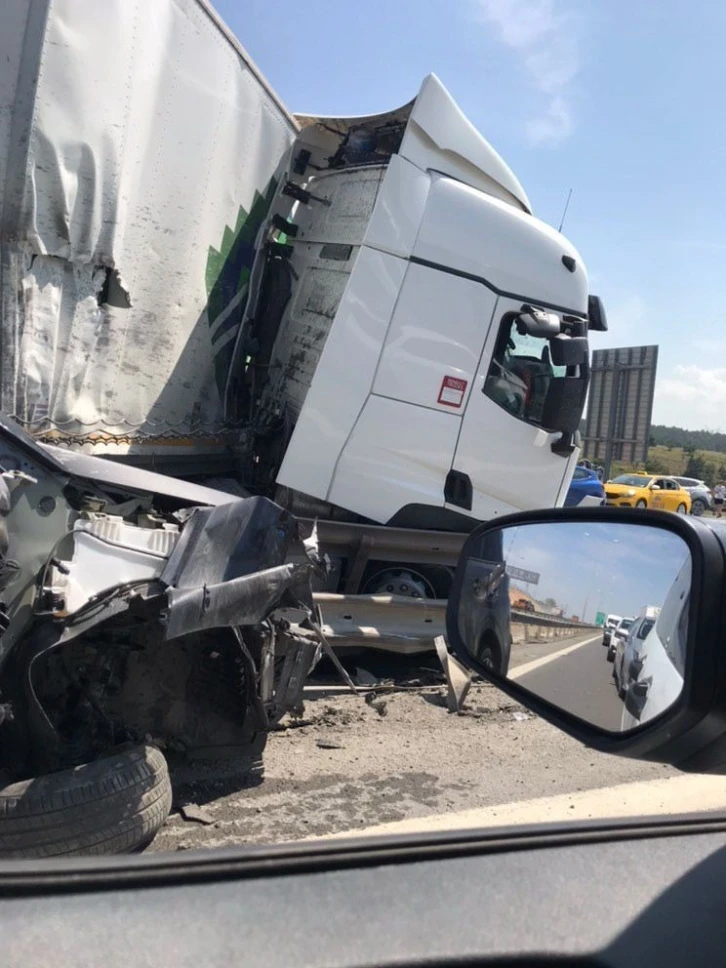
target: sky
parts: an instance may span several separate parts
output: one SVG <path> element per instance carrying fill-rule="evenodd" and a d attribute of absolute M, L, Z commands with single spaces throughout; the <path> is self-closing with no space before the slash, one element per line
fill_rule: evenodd
<path fill-rule="evenodd" d="M 367 0 L 363 3 L 322 0 L 213 0 L 215 6 L 291 111 L 330 114 L 363 114 L 386 110 L 410 100 L 426 74 L 436 72 L 476 126 L 506 160 L 525 187 L 537 216 L 557 227 L 570 187 L 573 193 L 564 229 L 588 266 L 591 290 L 606 302 L 610 333 L 592 334 L 591 348 L 658 343 L 661 351 L 653 421 L 693 429 L 726 430 L 726 301 L 723 283 L 726 258 L 726 114 L 722 105 L 726 84 L 726 4 L 721 0 L 438 0 Z"/>
<path fill-rule="evenodd" d="M 566 610 L 566 615 L 576 615 L 583 620 L 594 622 L 598 612 L 618 614 L 622 617 L 636 616 L 645 606 L 661 606 L 672 584 L 690 553 L 683 539 L 670 532 L 647 526 L 613 522 L 595 523 L 563 522 L 558 524 L 534 524 L 508 529 L 504 538 L 504 555 L 508 565 L 537 573 L 540 577 L 537 585 L 524 586 L 531 595 L 540 600 L 551 598 Z"/>

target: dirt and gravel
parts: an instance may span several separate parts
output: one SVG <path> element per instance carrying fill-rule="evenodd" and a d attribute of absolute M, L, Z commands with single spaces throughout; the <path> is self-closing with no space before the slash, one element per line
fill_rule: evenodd
<path fill-rule="evenodd" d="M 613 784 L 670 775 L 672 768 L 593 753 L 525 710 L 492 685 L 479 681 L 473 683 L 463 713 L 451 713 L 446 709 L 445 688 L 433 657 L 422 660 L 379 660 L 379 666 L 358 671 L 358 682 L 384 681 L 368 699 L 342 692 L 324 669 L 306 691 L 305 711 L 300 719 L 287 718 L 270 736 L 263 758 L 263 768 L 248 773 L 248 764 L 232 761 L 185 766 L 174 771 L 175 809 L 153 844 L 154 851 L 282 842 L 369 827 L 378 823 L 502 804 L 502 823 L 507 823 L 506 805 L 514 801 L 609 786 Z M 389 692 L 384 686 L 394 680 L 406 690 Z"/>

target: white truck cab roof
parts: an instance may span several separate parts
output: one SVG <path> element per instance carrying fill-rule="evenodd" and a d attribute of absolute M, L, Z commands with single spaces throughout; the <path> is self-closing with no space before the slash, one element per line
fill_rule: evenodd
<path fill-rule="evenodd" d="M 430 170 L 439 172 L 495 197 L 531 214 L 531 204 L 520 182 L 503 159 L 467 118 L 438 77 L 432 73 L 425 78 L 416 97 L 404 106 L 382 114 L 336 118 L 296 114 L 295 119 L 302 128 L 322 124 L 339 132 L 365 126 L 369 122 L 378 127 L 406 124 L 405 134 L 397 153 L 423 171 Z"/>

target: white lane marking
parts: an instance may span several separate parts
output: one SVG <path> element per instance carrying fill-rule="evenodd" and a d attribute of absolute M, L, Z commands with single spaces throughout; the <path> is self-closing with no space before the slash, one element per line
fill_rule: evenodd
<path fill-rule="evenodd" d="M 517 679 L 555 660 L 571 653 L 599 639 L 600 635 L 598 634 L 583 641 L 563 648 L 555 652 L 548 655 L 516 667 L 508 672 L 507 678 L 512 679 Z"/>

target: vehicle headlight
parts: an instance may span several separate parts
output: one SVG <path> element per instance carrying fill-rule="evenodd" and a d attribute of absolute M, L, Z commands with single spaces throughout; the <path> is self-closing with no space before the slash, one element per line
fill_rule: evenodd
<path fill-rule="evenodd" d="M 635 490 L 631 489 L 630 489 L 626 492 L 626 496 L 631 497 L 635 496 L 636 492 Z"/>

